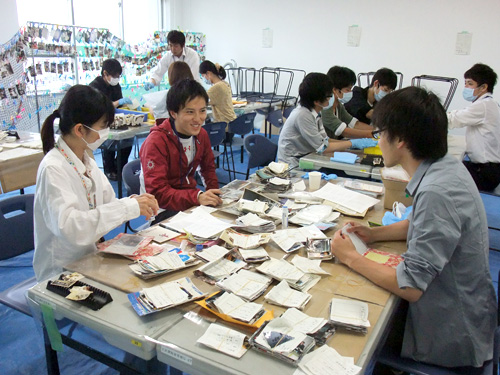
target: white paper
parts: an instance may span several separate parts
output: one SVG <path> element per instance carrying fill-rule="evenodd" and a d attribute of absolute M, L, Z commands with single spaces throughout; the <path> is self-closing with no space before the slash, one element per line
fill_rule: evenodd
<path fill-rule="evenodd" d="M 259 304 L 251 302 L 247 302 L 241 298 L 231 293 L 227 292 L 223 294 L 223 295 L 216 299 L 214 303 L 218 310 L 224 314 L 228 315 L 233 318 L 241 320 L 247 322 L 251 321 L 255 316 L 255 315 L 261 311 L 263 306 Z"/>
<path fill-rule="evenodd" d="M 320 267 L 322 261 L 318 259 L 310 259 L 296 255 L 292 260 L 292 264 L 294 265 L 303 272 L 307 273 L 326 275 L 331 274 L 327 272 Z"/>
<path fill-rule="evenodd" d="M 357 252 L 362 255 L 368 250 L 368 246 L 366 244 L 357 234 L 352 232 L 350 233 L 346 230 L 352 226 L 349 223 L 342 228 L 342 234 L 347 235 L 351 240 L 356 249 Z"/>
<path fill-rule="evenodd" d="M 368 304 L 364 302 L 352 300 L 333 298 L 331 302 L 330 319 L 331 321 L 351 325 L 363 327 L 370 327 L 370 323 L 368 319 Z"/>
<path fill-rule="evenodd" d="M 269 258 L 269 256 L 266 250 L 262 247 L 257 247 L 259 248 L 251 249 L 240 249 L 238 250 L 241 255 L 245 261 L 247 261 L 253 259 Z"/>
<path fill-rule="evenodd" d="M 212 323 L 201 337 L 197 341 L 197 342 L 227 354 L 236 358 L 241 358 L 246 353 L 247 349 L 243 346 L 245 337 L 245 335 L 237 331 L 218 324 Z"/>
<path fill-rule="evenodd" d="M 306 186 L 304 181 L 302 180 L 299 181 L 293 184 L 292 189 L 295 192 L 304 191 L 306 190 Z"/>
<path fill-rule="evenodd" d="M 304 226 L 306 227 L 296 228 L 292 228 L 288 229 L 278 230 L 270 237 L 283 251 L 288 252 L 293 248 L 295 244 L 300 243 L 305 243 L 307 240 L 307 238 L 326 238 L 326 235 L 314 225 Z"/>
<path fill-rule="evenodd" d="M 269 206 L 266 202 L 260 201 L 252 201 L 244 199 L 240 199 L 239 201 L 238 208 L 241 211 L 246 211 L 263 214 L 269 207 Z"/>
<path fill-rule="evenodd" d="M 265 274 L 270 275 L 275 278 L 279 280 L 285 280 L 290 281 L 294 283 L 301 279 L 304 275 L 304 273 L 291 264 L 286 261 L 287 260 L 281 259 L 280 260 L 273 258 L 269 259 L 271 260 L 265 262 L 256 269 Z"/>
<path fill-rule="evenodd" d="M 281 174 L 287 170 L 288 169 L 288 165 L 287 163 L 279 162 L 271 162 L 268 166 L 271 171 L 277 174 Z"/>
<path fill-rule="evenodd" d="M 238 296 L 248 300 L 252 300 L 263 292 L 271 282 L 272 279 L 264 275 L 242 269 L 238 272 L 231 275 L 227 278 L 221 281 L 218 285 L 225 290 L 229 291 Z"/>
<path fill-rule="evenodd" d="M 230 275 L 245 266 L 246 266 L 246 263 L 242 261 L 238 262 L 235 262 L 222 258 L 215 261 L 206 264 L 199 268 L 198 270 L 213 278 L 217 280 Z"/>
<path fill-rule="evenodd" d="M 143 260 L 151 265 L 154 269 L 159 270 L 172 270 L 179 269 L 185 267 L 185 264 L 180 257 L 176 252 L 167 252 L 165 251 L 160 254 L 153 256 L 145 257 Z"/>
<path fill-rule="evenodd" d="M 287 281 L 283 280 L 277 286 L 273 287 L 269 293 L 265 296 L 265 300 L 275 304 L 287 307 L 303 308 L 306 303 L 310 300 L 311 296 L 310 294 L 298 291 L 290 288 Z"/>
<path fill-rule="evenodd" d="M 323 375 L 327 374 L 346 375 L 356 375 L 360 373 L 361 368 L 351 363 L 351 359 L 347 357 L 343 357 L 334 349 L 324 344 L 323 346 L 305 355 L 301 362 L 299 364 L 299 369 L 308 375 Z"/>
<path fill-rule="evenodd" d="M 464 32 L 457 33 L 455 50 L 455 54 L 460 55 L 470 55 L 471 49 L 472 37 L 472 33 L 466 32 L 468 31 L 462 31 Z"/>
<path fill-rule="evenodd" d="M 283 185 L 286 186 L 290 184 L 290 180 L 277 177 L 274 177 L 270 179 L 269 182 L 270 183 L 274 185 L 281 186 Z"/>
<path fill-rule="evenodd" d="M 162 243 L 168 241 L 168 240 L 179 236 L 181 234 L 170 230 L 156 225 L 149 228 L 143 230 L 138 233 L 142 236 L 154 237 L 153 241 L 157 242 L 158 243 Z"/>
<path fill-rule="evenodd" d="M 229 250 L 221 246 L 217 245 L 213 245 L 213 246 L 206 248 L 202 251 L 197 253 L 198 256 L 210 262 L 214 261 L 220 258 L 221 258 L 229 252 Z"/>
<path fill-rule="evenodd" d="M 352 25 L 348 27 L 347 44 L 348 46 L 353 47 L 359 47 L 360 43 L 361 33 L 361 29 L 362 28 L 357 25 Z"/>
<path fill-rule="evenodd" d="M 312 193 L 313 195 L 332 202 L 336 203 L 360 213 L 365 211 L 379 202 L 379 200 L 357 192 L 352 191 L 331 183 L 326 184 L 320 189 Z"/>
<path fill-rule="evenodd" d="M 269 322 L 258 337 L 256 338 L 256 342 L 272 351 L 279 352 L 287 354 L 293 351 L 306 337 L 306 335 L 300 332 L 294 330 L 292 325 L 285 319 L 280 318 L 276 318 Z M 288 341 L 280 343 L 273 348 L 271 348 L 264 336 L 266 332 L 271 332 L 273 331 L 278 332 L 287 335 L 291 337 L 292 339 Z"/>
<path fill-rule="evenodd" d="M 322 318 L 312 317 L 302 312 L 295 308 L 290 308 L 283 313 L 281 317 L 288 320 L 294 327 L 294 329 L 305 334 L 312 334 L 316 332 L 327 323 L 327 320 Z"/>
<path fill-rule="evenodd" d="M 190 282 L 188 282 L 184 279 L 180 279 L 175 281 L 165 283 L 149 288 L 144 288 L 142 291 L 150 302 L 158 309 L 180 304 L 190 300 L 189 295 L 194 296 L 199 296 L 199 292 L 195 290 Z"/>
<path fill-rule="evenodd" d="M 181 212 L 173 217 L 167 222 L 164 225 L 182 233 L 188 232 L 195 236 L 203 238 L 210 238 L 217 235 L 233 225 L 216 218 L 204 210 L 196 210 L 189 214 Z"/>

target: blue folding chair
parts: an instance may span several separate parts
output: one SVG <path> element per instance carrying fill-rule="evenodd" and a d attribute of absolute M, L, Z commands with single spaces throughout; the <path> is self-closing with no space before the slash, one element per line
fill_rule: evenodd
<path fill-rule="evenodd" d="M 266 166 L 273 161 L 275 161 L 277 153 L 278 147 L 277 145 L 265 137 L 259 134 L 253 134 L 246 137 L 245 140 L 244 146 L 246 150 L 249 154 L 249 158 L 246 176 L 247 180 L 249 177 L 249 172 L 251 168 L 260 167 Z"/>
<path fill-rule="evenodd" d="M 231 154 L 233 169 L 231 170 L 228 163 L 228 169 L 229 173 L 233 172 L 234 177 L 236 173 L 241 173 L 236 171 L 234 162 L 233 147 L 240 147 L 241 151 L 241 164 L 244 160 L 243 154 L 244 142 L 244 136 L 253 132 L 254 130 L 254 122 L 256 115 L 255 111 L 241 115 L 234 120 L 229 123 L 229 133 L 233 133 L 235 135 L 230 142 L 225 142 L 225 147 L 229 146 Z M 241 137 L 236 137 L 237 134 Z"/>
<path fill-rule="evenodd" d="M 297 107 L 295 106 L 290 106 L 286 107 L 283 111 L 283 117 L 287 119 L 288 119 L 288 118 L 293 110 Z"/>

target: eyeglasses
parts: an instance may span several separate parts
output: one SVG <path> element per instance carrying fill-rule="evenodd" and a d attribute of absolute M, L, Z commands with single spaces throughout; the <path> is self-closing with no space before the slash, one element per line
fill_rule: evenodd
<path fill-rule="evenodd" d="M 376 139 L 380 139 L 382 130 L 375 130 L 371 132 L 372 136 L 372 138 Z"/>

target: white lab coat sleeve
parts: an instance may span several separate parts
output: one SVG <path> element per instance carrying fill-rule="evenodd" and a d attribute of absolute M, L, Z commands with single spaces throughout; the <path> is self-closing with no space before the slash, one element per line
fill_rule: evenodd
<path fill-rule="evenodd" d="M 201 82 L 199 70 L 200 62 L 200 58 L 197 52 L 191 49 L 190 49 L 193 53 L 189 55 L 191 55 L 188 62 L 189 65 L 194 78 L 196 81 Z"/>
<path fill-rule="evenodd" d="M 40 200 L 44 202 L 43 217 L 47 226 L 54 235 L 59 236 L 78 246 L 86 246 L 94 243 L 101 237 L 124 222 L 140 216 L 140 209 L 137 200 L 130 198 L 116 199 L 109 190 L 110 186 L 104 186 L 100 184 L 95 185 L 99 189 L 105 188 L 101 192 L 97 190 L 97 194 L 103 194 L 102 199 L 103 204 L 98 205 L 94 210 L 82 209 L 81 200 L 77 194 L 84 194 L 83 185 L 81 189 L 73 184 L 63 170 L 54 166 L 48 166 L 39 174 L 37 183 L 39 187 Z"/>
<path fill-rule="evenodd" d="M 449 127 L 450 129 L 455 128 L 460 128 L 468 126 L 477 126 L 485 123 L 485 119 L 486 111 L 486 107 L 485 103 L 481 101 L 482 102 L 475 103 L 464 109 L 451 111 L 447 114 Z"/>

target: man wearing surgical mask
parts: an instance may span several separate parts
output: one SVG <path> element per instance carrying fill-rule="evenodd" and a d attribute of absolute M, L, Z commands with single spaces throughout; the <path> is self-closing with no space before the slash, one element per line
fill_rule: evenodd
<path fill-rule="evenodd" d="M 353 95 L 352 99 L 347 103 L 345 105 L 346 110 L 353 116 L 363 123 L 370 124 L 374 106 L 386 95 L 396 89 L 397 83 L 397 76 L 391 69 L 385 68 L 380 68 L 375 74 L 372 79 L 370 86 L 365 88 L 358 87 L 354 87 L 352 91 Z"/>
<path fill-rule="evenodd" d="M 122 67 L 119 61 L 115 59 L 108 59 L 103 62 L 102 67 L 101 76 L 97 77 L 88 85 L 98 90 L 111 100 L 115 108 L 128 104 L 132 104 L 131 98 L 123 98 L 121 87 L 119 83 L 122 72 Z M 127 163 L 132 149 L 133 138 L 119 141 L 108 140 L 103 145 L 103 163 L 104 171 L 109 180 L 117 180 L 118 167 L 117 154 L 116 150 L 119 146 L 121 149 L 121 168 Z"/>
<path fill-rule="evenodd" d="M 493 89 L 497 81 L 497 74 L 487 65 L 478 63 L 464 73 L 465 85 L 463 92 L 463 99 L 473 103 L 464 109 L 448 112 L 448 120 L 449 128 L 466 128 L 466 158 L 463 162 L 474 180 L 479 190 L 492 191 L 500 184 L 500 106 L 492 97 Z"/>
<path fill-rule="evenodd" d="M 353 138 L 372 138 L 371 133 L 373 129 L 371 126 L 358 120 L 347 112 L 344 105 L 350 101 L 353 95 L 352 88 L 356 81 L 355 73 L 350 69 L 346 67 L 335 66 L 330 68 L 327 74 L 333 84 L 332 96 L 327 107 L 323 108 L 321 114 L 325 130 L 330 139 Z"/>

